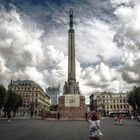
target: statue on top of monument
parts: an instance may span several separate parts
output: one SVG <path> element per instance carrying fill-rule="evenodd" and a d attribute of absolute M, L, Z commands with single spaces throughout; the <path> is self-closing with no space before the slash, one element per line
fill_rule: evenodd
<path fill-rule="evenodd" d="M 69 12 L 70 18 L 70 23 L 69 21 L 70 27 L 70 29 L 73 29 L 73 10 L 71 8 Z"/>

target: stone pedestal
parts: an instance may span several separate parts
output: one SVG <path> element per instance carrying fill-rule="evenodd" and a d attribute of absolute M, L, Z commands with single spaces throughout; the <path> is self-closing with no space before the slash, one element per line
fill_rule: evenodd
<path fill-rule="evenodd" d="M 85 120 L 86 118 L 87 108 L 85 104 L 85 97 L 80 95 L 71 94 L 69 95 L 64 95 L 59 97 L 59 105 L 58 107 L 59 119 L 64 120 Z"/>

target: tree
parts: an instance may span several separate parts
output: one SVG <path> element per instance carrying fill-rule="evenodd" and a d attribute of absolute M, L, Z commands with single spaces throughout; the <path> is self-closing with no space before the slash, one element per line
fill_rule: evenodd
<path fill-rule="evenodd" d="M 14 113 L 14 117 L 16 113 L 16 112 L 19 108 L 20 107 L 22 106 L 23 102 L 22 98 L 21 97 L 21 96 L 16 94 L 16 99 L 13 106 L 13 109 L 12 109 Z"/>
<path fill-rule="evenodd" d="M 0 110 L 1 110 L 5 103 L 6 90 L 4 86 L 2 85 L 0 85 Z"/>
<path fill-rule="evenodd" d="M 135 88 L 134 92 L 134 96 L 136 108 L 136 110 L 140 115 L 140 87 L 136 87 L 138 88 Z"/>
<path fill-rule="evenodd" d="M 132 106 L 133 110 L 140 114 L 140 87 L 134 87 L 132 91 L 130 93 L 129 91 L 128 99 L 128 103 Z"/>
<path fill-rule="evenodd" d="M 31 102 L 30 105 L 30 111 L 31 119 L 33 117 L 34 113 L 34 102 Z"/>
<path fill-rule="evenodd" d="M 4 107 L 4 111 L 8 114 L 9 112 L 10 114 L 14 106 L 15 100 L 16 102 L 16 97 L 15 92 L 11 91 L 13 90 L 8 90 L 7 93 L 5 106 Z"/>
<path fill-rule="evenodd" d="M 13 111 L 14 112 L 14 116 L 16 112 L 19 107 L 22 106 L 22 100 L 21 96 L 17 95 L 14 91 L 10 90 L 7 91 L 7 95 L 6 98 L 7 96 L 6 101 L 4 108 L 4 111 L 8 114 L 12 113 L 10 112 Z"/>

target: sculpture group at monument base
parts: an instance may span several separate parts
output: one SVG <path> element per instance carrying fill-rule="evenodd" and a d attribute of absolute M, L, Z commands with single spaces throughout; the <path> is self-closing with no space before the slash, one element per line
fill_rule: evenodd
<path fill-rule="evenodd" d="M 64 95 L 59 97 L 59 104 L 58 108 L 59 118 L 61 120 L 85 120 L 87 115 L 87 111 L 85 103 L 85 97 L 80 95 L 70 94 L 72 95 Z"/>

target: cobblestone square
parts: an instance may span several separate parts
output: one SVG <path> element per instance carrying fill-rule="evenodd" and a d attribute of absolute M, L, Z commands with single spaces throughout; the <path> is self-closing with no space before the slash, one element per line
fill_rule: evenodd
<path fill-rule="evenodd" d="M 15 119 L 9 124 L 8 125 L 7 120 L 0 120 L 0 140 L 57 140 L 88 140 L 88 122 L 86 121 L 66 121 L 48 120 L 20 119 Z M 113 119 L 102 119 L 101 122 L 101 130 L 103 134 L 102 139 L 103 140 L 139 140 L 140 136 L 140 126 L 138 126 L 136 120 L 125 120 L 123 125 L 114 125 Z"/>

